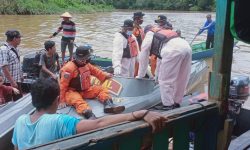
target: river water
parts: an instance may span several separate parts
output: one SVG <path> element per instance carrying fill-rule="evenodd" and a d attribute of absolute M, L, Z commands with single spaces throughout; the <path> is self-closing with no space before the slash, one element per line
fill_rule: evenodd
<path fill-rule="evenodd" d="M 120 30 L 120 27 L 125 19 L 132 19 L 133 11 L 118 11 L 114 12 L 108 12 L 88 14 L 74 14 L 72 19 L 76 24 L 77 33 L 75 43 L 79 45 L 87 43 L 93 46 L 94 53 L 103 57 L 111 57 L 112 47 L 112 42 L 114 34 Z M 43 48 L 44 41 L 49 39 L 48 37 L 57 30 L 61 22 L 61 18 L 57 15 L 1 15 L 0 34 L 0 41 L 3 42 L 5 41 L 5 31 L 9 29 L 16 29 L 20 31 L 23 36 L 22 39 L 21 46 L 20 44 L 21 55 L 27 54 L 29 52 L 33 51 L 37 51 Z M 144 11 L 145 15 L 144 18 L 144 22 L 141 26 L 146 26 L 148 24 L 154 24 L 154 20 L 161 14 L 166 15 L 169 21 L 173 24 L 174 30 L 179 29 L 182 31 L 182 36 L 186 38 L 190 43 L 199 29 L 204 23 L 206 19 L 206 13 L 175 12 L 159 11 Z M 250 75 L 250 59 L 250 49 L 249 45 L 239 42 L 235 49 L 233 65 L 233 72 L 239 73 L 241 74 Z M 52 39 L 52 40 L 56 41 L 57 46 L 57 50 L 60 55 L 60 45 L 61 33 L 58 36 Z M 199 36 L 195 39 L 194 43 L 198 43 L 206 39 L 206 34 L 205 32 Z M 215 19 L 215 13 L 212 13 L 212 18 Z M 211 60 L 210 65 L 211 67 Z"/>

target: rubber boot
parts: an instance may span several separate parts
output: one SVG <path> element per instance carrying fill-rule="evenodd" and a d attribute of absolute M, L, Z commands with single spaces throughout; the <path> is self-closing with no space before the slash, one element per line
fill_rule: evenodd
<path fill-rule="evenodd" d="M 104 104 L 104 112 L 107 113 L 115 113 L 115 114 L 123 112 L 125 110 L 125 106 L 121 106 L 113 104 L 113 101 L 110 99 L 109 99 L 105 101 Z"/>
<path fill-rule="evenodd" d="M 95 115 L 92 111 L 93 110 L 86 109 L 88 110 L 84 110 L 83 113 L 82 113 L 85 118 L 88 119 L 92 120 L 97 119 Z"/>

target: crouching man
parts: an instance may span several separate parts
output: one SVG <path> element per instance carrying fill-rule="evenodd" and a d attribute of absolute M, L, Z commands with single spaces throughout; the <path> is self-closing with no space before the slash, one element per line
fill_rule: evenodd
<path fill-rule="evenodd" d="M 91 48 L 90 46 L 81 46 L 76 49 L 76 52 L 74 56 L 74 60 L 67 63 L 61 70 L 60 88 L 61 92 L 60 96 L 61 102 L 63 107 L 64 103 L 74 106 L 79 114 L 82 114 L 85 118 L 89 119 L 94 119 L 96 118 L 87 102 L 83 99 L 90 99 L 97 98 L 100 102 L 104 104 L 104 113 L 120 113 L 124 111 L 125 107 L 123 106 L 117 106 L 113 104 L 112 99 L 108 92 L 108 90 L 100 85 L 96 85 L 92 86 L 90 79 L 91 75 L 97 77 L 100 81 L 104 81 L 107 79 L 112 77 L 112 74 L 106 73 L 95 67 L 89 63 L 91 54 L 90 52 Z"/>

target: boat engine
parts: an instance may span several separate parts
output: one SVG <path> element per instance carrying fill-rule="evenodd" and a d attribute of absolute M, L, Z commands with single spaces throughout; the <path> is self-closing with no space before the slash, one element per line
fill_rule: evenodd
<path fill-rule="evenodd" d="M 240 75 L 241 76 L 236 76 L 232 77 L 230 84 L 230 88 L 229 97 L 235 99 L 233 98 L 240 99 L 244 98 L 248 96 L 249 96 L 249 78 L 248 76 L 244 76 Z"/>

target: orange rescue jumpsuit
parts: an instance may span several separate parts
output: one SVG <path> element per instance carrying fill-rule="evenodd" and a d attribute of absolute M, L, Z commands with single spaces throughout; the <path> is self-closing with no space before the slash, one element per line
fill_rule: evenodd
<path fill-rule="evenodd" d="M 60 101 L 65 103 L 69 105 L 73 105 L 76 109 L 77 113 L 81 114 L 84 110 L 91 109 L 87 102 L 83 99 L 91 99 L 96 98 L 102 103 L 106 100 L 111 99 L 111 97 L 109 94 L 107 89 L 99 85 L 97 85 L 91 86 L 90 80 L 90 76 L 92 75 L 96 77 L 102 82 L 106 79 L 107 75 L 106 73 L 102 71 L 90 64 L 89 63 L 83 67 L 77 67 L 75 63 L 71 61 L 61 68 L 60 91 Z M 77 78 L 81 74 L 80 79 L 82 83 L 80 83 L 81 87 L 81 91 L 80 91 L 75 88 L 71 86 L 72 81 Z"/>
<path fill-rule="evenodd" d="M 144 38 L 145 37 L 143 29 L 139 26 L 137 25 L 134 26 L 133 34 L 137 39 L 138 44 L 139 46 L 139 50 L 141 50 L 141 45 Z M 138 74 L 139 65 L 138 61 L 136 61 L 135 66 L 135 71 L 134 76 L 137 76 Z"/>

